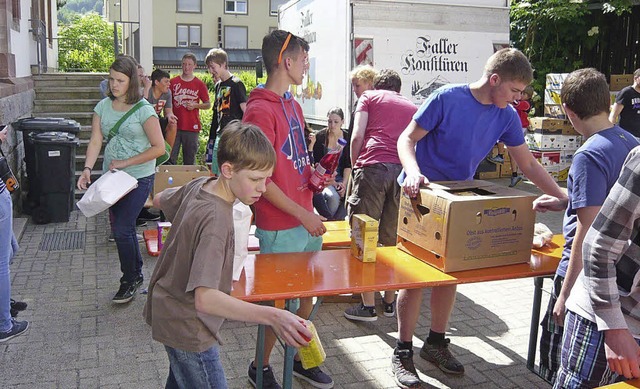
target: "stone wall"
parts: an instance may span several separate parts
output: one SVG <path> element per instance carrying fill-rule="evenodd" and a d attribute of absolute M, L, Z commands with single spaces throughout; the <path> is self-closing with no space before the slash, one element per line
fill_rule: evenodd
<path fill-rule="evenodd" d="M 26 171 L 24 161 L 24 148 L 22 144 L 22 134 L 16 131 L 12 128 L 9 128 L 7 140 L 1 144 L 2 150 L 7 158 L 14 173 L 20 182 L 21 188 L 12 194 L 15 215 L 22 213 L 21 212 L 22 203 L 21 198 L 22 190 L 26 184 Z M 35 97 L 35 90 L 32 88 L 15 94 L 0 98 L 0 124 L 10 124 L 20 118 L 31 116 Z"/>

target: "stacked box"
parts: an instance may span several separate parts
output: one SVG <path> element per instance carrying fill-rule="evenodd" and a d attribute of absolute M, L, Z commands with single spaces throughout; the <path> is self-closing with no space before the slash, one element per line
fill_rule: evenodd
<path fill-rule="evenodd" d="M 544 102 L 544 116 L 553 117 L 555 118 L 566 119 L 566 115 L 563 108 L 560 96 L 562 85 L 568 74 L 569 73 L 550 73 L 546 75 L 546 84 Z"/>
<path fill-rule="evenodd" d="M 494 164 L 484 159 L 478 166 L 475 173 L 474 177 L 478 179 L 484 179 L 482 180 L 491 179 L 496 179 L 501 177 L 501 169 L 505 168 L 499 164 Z M 498 147 L 494 146 L 492 150 L 488 156 L 492 156 L 495 157 L 498 153 Z M 507 155 L 503 155 L 504 158 L 507 158 Z"/>
<path fill-rule="evenodd" d="M 633 74 L 612 74 L 610 77 L 610 91 L 619 91 L 624 88 L 633 84 L 634 80 L 633 79 Z"/>
<path fill-rule="evenodd" d="M 505 162 L 500 167 L 500 177 L 511 177 L 511 172 L 512 174 L 511 167 L 511 162 L 510 155 L 507 151 L 504 156 L 504 158 Z"/>
<path fill-rule="evenodd" d="M 532 154 L 534 157 L 544 168 L 551 176 L 556 181 L 558 181 L 561 168 L 561 151 L 539 151 L 531 150 Z"/>
<path fill-rule="evenodd" d="M 532 131 L 526 135 L 527 142 L 534 155 L 555 180 L 560 181 L 566 181 L 573 154 L 582 144 L 583 138 L 580 134 L 576 132 L 569 121 L 556 118 L 540 117 L 530 119 Z M 562 155 L 568 156 L 563 159 Z"/>

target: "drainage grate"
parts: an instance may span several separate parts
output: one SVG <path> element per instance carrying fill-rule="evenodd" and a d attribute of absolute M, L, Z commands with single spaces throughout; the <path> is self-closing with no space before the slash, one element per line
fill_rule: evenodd
<path fill-rule="evenodd" d="M 44 233 L 39 248 L 40 250 L 53 251 L 70 250 L 83 249 L 85 244 L 85 231 L 66 231 L 64 232 Z"/>

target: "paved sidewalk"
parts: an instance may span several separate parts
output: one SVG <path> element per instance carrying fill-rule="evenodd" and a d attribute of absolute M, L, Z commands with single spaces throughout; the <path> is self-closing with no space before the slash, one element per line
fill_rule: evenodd
<path fill-rule="evenodd" d="M 0 359 L 3 387 L 20 388 L 163 388 L 168 371 L 168 362 L 163 346 L 152 340 L 149 328 L 141 317 L 146 295 L 138 295 L 130 304 L 114 305 L 110 299 L 117 290 L 120 273 L 115 244 L 107 242 L 108 222 L 105 213 L 89 220 L 74 210 L 70 222 L 44 225 L 27 224 L 20 241 L 21 249 L 11 268 L 14 297 L 29 303 L 29 308 L 18 317 L 32 322 L 27 334 L 0 345 Z M 414 342 L 416 353 L 415 361 L 427 388 L 549 388 L 547 384 L 525 367 L 533 291 L 533 279 L 464 285 L 460 286 L 450 328 L 453 352 L 465 366 L 466 372 L 463 377 L 449 377 L 416 355 L 428 331 L 429 315 L 429 291 L 425 291 L 425 298 Z M 314 320 L 327 354 L 326 370 L 334 379 L 336 388 L 396 388 L 390 372 L 390 357 L 396 338 L 396 319 L 381 317 L 373 323 L 353 323 L 341 316 L 349 302 L 323 304 Z M 256 326 L 227 321 L 222 330 L 223 341 L 222 356 L 230 388 L 248 388 L 246 370 L 255 348 Z M 82 247 L 64 250 L 48 250 L 41 246 L 45 239 L 65 233 L 84 233 L 84 240 L 78 239 Z M 556 234 L 561 231 L 562 213 L 538 215 Z M 144 253 L 144 279 L 149 280 L 157 259 Z M 283 349 L 278 346 L 272 361 L 277 374 L 281 374 Z M 306 383 L 294 380 L 294 388 L 310 388 Z M 520 188 L 536 191 L 531 185 L 523 183 Z M 544 295 L 543 309 L 548 298 Z"/>

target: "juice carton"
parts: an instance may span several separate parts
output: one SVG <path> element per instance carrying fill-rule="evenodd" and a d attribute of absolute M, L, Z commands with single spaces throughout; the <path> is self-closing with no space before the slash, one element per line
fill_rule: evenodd
<path fill-rule="evenodd" d="M 169 222 L 158 222 L 157 225 L 157 240 L 158 250 L 159 252 L 162 248 L 165 242 L 171 227 L 171 223 Z"/>
<path fill-rule="evenodd" d="M 302 365 L 304 369 L 308 369 L 319 366 L 324 362 L 326 358 L 326 354 L 321 343 L 319 339 L 318 334 L 312 322 L 307 320 L 306 322 L 306 326 L 312 333 L 312 337 L 309 342 L 308 346 L 299 348 L 298 351 Z"/>
<path fill-rule="evenodd" d="M 365 214 L 354 214 L 352 218 L 351 229 L 351 255 L 364 262 L 375 262 L 376 258 L 376 250 L 378 239 L 378 221 Z"/>

